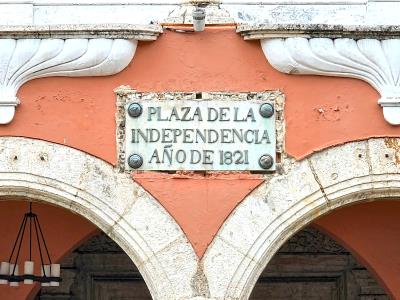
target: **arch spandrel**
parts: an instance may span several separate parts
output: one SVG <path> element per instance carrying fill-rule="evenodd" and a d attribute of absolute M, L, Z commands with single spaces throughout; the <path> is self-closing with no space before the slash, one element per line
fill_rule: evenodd
<path fill-rule="evenodd" d="M 363 200 L 400 197 L 400 169 L 398 144 L 400 139 L 392 138 L 381 138 L 345 144 L 316 153 L 299 162 L 284 161 L 284 174 L 276 175 L 254 191 L 237 207 L 224 224 L 203 258 L 204 270 L 209 282 L 211 296 L 217 299 L 248 299 L 259 276 L 272 257 L 288 238 L 307 224 L 336 208 Z"/>
<path fill-rule="evenodd" d="M 185 235 L 175 221 L 161 205 L 130 178 L 129 174 L 117 173 L 112 166 L 99 159 L 74 149 L 64 146 L 43 141 L 16 137 L 0 137 L 0 197 L 8 200 L 13 197 L 30 199 L 60 206 L 81 215 L 93 223 L 110 236 L 130 257 L 144 278 L 154 299 L 187 299 L 192 297 L 191 279 L 197 271 L 197 257 Z"/>

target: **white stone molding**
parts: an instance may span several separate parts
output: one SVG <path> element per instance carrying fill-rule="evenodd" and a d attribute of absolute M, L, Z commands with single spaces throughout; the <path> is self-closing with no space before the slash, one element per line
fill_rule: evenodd
<path fill-rule="evenodd" d="M 192 285 L 192 280 L 198 273 L 198 258 L 182 230 L 168 212 L 151 196 L 132 180 L 129 174 L 119 173 L 110 165 L 99 159 L 69 147 L 33 139 L 12 137 L 0 137 L 0 200 L 27 199 L 57 205 L 80 215 L 95 224 L 116 242 L 127 253 L 142 275 L 154 299 L 189 299 L 196 295 Z"/>
<path fill-rule="evenodd" d="M 79 38 L 89 39 L 94 38 L 121 39 L 126 39 L 144 41 L 155 41 L 162 32 L 162 27 L 157 24 L 138 25 L 136 24 L 109 24 L 104 22 L 100 24 L 60 24 L 30 25 L 0 25 L 0 38 L 15 38 L 19 39 L 40 38 L 64 39 Z M 53 16 L 51 17 L 56 20 L 61 21 Z"/>
<path fill-rule="evenodd" d="M 275 24 L 291 23 L 304 24 L 369 24 L 374 25 L 379 24 L 394 25 L 398 24 L 398 12 L 400 8 L 400 2 L 392 0 L 20 0 L 0 0 L 0 23 L 5 25 L 78 24 L 84 23 L 89 24 L 118 23 L 129 23 L 134 22 L 135 24 L 164 23 L 172 11 L 178 12 L 180 5 L 189 3 L 194 4 L 202 4 L 206 3 L 217 4 L 223 10 L 227 11 L 236 24 L 245 23 L 260 24 L 264 23 Z M 185 16 L 179 20 L 187 18 Z"/>
<path fill-rule="evenodd" d="M 345 144 L 321 151 L 299 162 L 285 161 L 282 175 L 274 174 L 262 185 L 245 198 L 231 214 L 220 229 L 214 240 L 206 252 L 201 262 L 208 280 L 210 295 L 216 299 L 244 300 L 248 298 L 259 276 L 272 257 L 289 238 L 302 228 L 320 216 L 340 207 L 361 201 L 400 198 L 400 138 L 381 138 Z"/>
<path fill-rule="evenodd" d="M 125 68 L 133 58 L 137 44 L 137 40 L 111 39 L 98 38 L 92 39 L 79 38 L 71 39 L 60 39 L 56 38 L 44 39 L 31 38 L 15 39 L 4 38 L 0 40 L 0 124 L 6 124 L 12 121 L 15 113 L 15 108 L 19 104 L 19 100 L 16 96 L 19 88 L 25 83 L 30 80 L 38 78 L 54 76 L 66 76 L 70 77 L 87 76 L 104 76 L 116 74 Z"/>
<path fill-rule="evenodd" d="M 379 92 L 381 96 L 378 102 L 383 108 L 384 117 L 391 125 L 400 125 L 400 39 L 389 39 L 385 40 L 371 39 L 362 39 L 356 40 L 349 38 L 318 38 L 290 37 L 288 38 L 274 38 L 261 40 L 262 49 L 271 65 L 280 72 L 291 74 L 318 75 L 356 78 L 367 82 Z"/>

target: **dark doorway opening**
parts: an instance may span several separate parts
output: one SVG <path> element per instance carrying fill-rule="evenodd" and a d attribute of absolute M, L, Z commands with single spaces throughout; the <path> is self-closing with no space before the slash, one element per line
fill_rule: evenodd
<path fill-rule="evenodd" d="M 388 300 L 389 298 L 366 268 L 359 263 L 348 251 L 332 239 L 315 228 L 310 226 L 300 231 L 288 240 L 273 257 L 259 278 L 250 298 L 252 300 L 270 299 L 277 300 L 376 300 Z"/>
<path fill-rule="evenodd" d="M 90 239 L 74 251 L 61 262 L 61 276 L 63 281 L 59 287 L 42 287 L 35 300 L 126 300 L 152 300 L 150 293 L 144 281 L 136 267 L 131 260 L 116 243 L 103 233 L 102 233 Z"/>

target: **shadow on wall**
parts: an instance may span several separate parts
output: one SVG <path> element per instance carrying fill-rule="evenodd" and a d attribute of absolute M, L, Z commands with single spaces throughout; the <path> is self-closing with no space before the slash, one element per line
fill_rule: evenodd
<path fill-rule="evenodd" d="M 400 223 L 399 219 L 400 213 L 400 201 L 396 200 L 379 200 L 347 206 L 336 210 L 316 220 L 313 224 L 322 231 L 328 234 L 341 244 L 345 246 L 374 276 L 391 297 L 391 299 L 397 299 L 394 295 L 400 295 L 400 283 L 399 279 L 400 269 L 400 238 Z"/>
<path fill-rule="evenodd" d="M 91 223 L 83 218 L 64 209 L 49 205 L 38 203 L 33 203 L 33 212 L 37 214 L 42 228 L 51 257 L 53 262 L 58 262 L 67 255 L 79 245 L 98 232 L 98 229 Z M 0 261 L 8 261 L 11 252 L 21 223 L 25 213 L 29 211 L 29 202 L 20 200 L 13 200 L 9 201 L 0 201 Z M 7 285 L 0 285 L 0 299 L 8 300 L 18 300 L 33 299 L 39 288 L 39 284 L 29 285 L 24 285 L 22 282 L 19 287 L 11 287 Z M 24 239 L 19 260 L 20 268 L 20 275 L 23 271 L 23 261 L 29 260 L 29 243 L 28 234 L 25 233 Z M 40 274 L 40 259 L 37 245 L 33 241 L 33 260 L 35 262 L 35 274 Z"/>
<path fill-rule="evenodd" d="M 366 268 L 357 261 L 349 251 L 313 226 L 309 226 L 295 234 L 282 246 L 269 263 L 259 278 L 249 300 L 262 300 L 266 299 L 283 300 L 340 299 L 356 299 L 365 300 L 369 299 L 382 300 L 389 300 L 389 298 Z"/>
<path fill-rule="evenodd" d="M 69 299 L 73 297 L 77 299 L 127 299 L 150 300 L 152 299 L 149 291 L 142 277 L 136 267 L 131 260 L 116 243 L 102 232 L 85 242 L 62 260 L 61 264 L 63 280 L 60 287 L 43 287 L 40 291 L 35 300 L 56 300 Z"/>

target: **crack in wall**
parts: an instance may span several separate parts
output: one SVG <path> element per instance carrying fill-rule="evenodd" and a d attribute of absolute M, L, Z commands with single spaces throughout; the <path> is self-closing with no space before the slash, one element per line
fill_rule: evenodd
<path fill-rule="evenodd" d="M 309 159 L 307 159 L 308 164 L 315 180 L 317 183 L 328 205 L 329 205 L 330 202 L 325 191 L 321 182 L 316 172 L 311 160 Z"/>
<path fill-rule="evenodd" d="M 370 154 L 370 149 L 369 140 L 367 140 L 366 143 L 366 157 L 368 165 L 369 173 L 370 174 L 374 173 L 373 172 L 372 164 Z"/>

